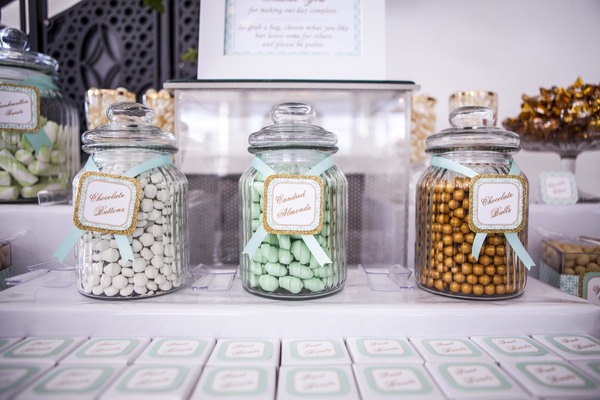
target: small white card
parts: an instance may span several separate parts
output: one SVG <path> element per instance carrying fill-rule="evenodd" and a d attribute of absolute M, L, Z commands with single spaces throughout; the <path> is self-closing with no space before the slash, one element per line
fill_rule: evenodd
<path fill-rule="evenodd" d="M 322 80 L 386 80 L 385 22 L 385 0 L 289 0 L 283 1 L 261 0 L 216 0 L 201 2 L 198 56 L 198 79 L 247 79 Z"/>
<path fill-rule="evenodd" d="M 16 85 L 4 83 L 0 85 L 0 130 L 11 132 L 37 132 L 39 129 L 40 122 L 39 113 L 40 115 L 39 92 L 35 87 L 31 86 Z"/>
<path fill-rule="evenodd" d="M 600 383 L 596 382 L 571 364 L 565 361 L 525 361 L 512 364 L 503 364 L 503 368 L 505 369 L 530 392 L 535 396 L 540 396 L 552 398 L 578 398 L 584 396 L 587 398 L 600 398 Z"/>
<path fill-rule="evenodd" d="M 219 339 L 206 365 L 279 365 L 280 345 L 279 341 L 275 339 Z"/>
<path fill-rule="evenodd" d="M 110 400 L 133 399 L 155 400 L 174 399 L 188 399 L 200 373 L 200 367 L 196 366 L 188 366 L 169 364 L 159 365 L 134 365 L 125 370 L 121 377 L 109 387 L 107 391 L 103 394 L 102 399 Z"/>
<path fill-rule="evenodd" d="M 525 223 L 526 183 L 522 176 L 512 175 L 479 175 L 471 179 L 470 186 L 470 202 L 472 206 L 470 211 L 469 226 L 475 232 L 520 232 L 523 228 Z"/>
<path fill-rule="evenodd" d="M 586 299 L 592 303 L 600 306 L 600 272 L 588 272 L 583 276 L 582 289 L 582 298 Z"/>
<path fill-rule="evenodd" d="M 276 366 L 253 366 L 239 367 L 232 366 L 228 367 L 206 367 L 203 371 L 199 382 L 190 400 L 204 400 L 221 399 L 225 398 L 229 400 L 264 399 L 273 399 L 275 395 L 276 377 Z"/>
<path fill-rule="evenodd" d="M 466 338 L 413 338 L 409 341 L 419 352 L 426 362 L 464 361 L 488 361 L 492 359 L 486 354 L 473 342 Z"/>
<path fill-rule="evenodd" d="M 85 338 L 77 337 L 31 337 L 23 340 L 8 349 L 0 355 L 0 362 L 24 362 L 28 363 L 35 362 L 55 364 L 62 359 L 82 342 Z"/>
<path fill-rule="evenodd" d="M 374 364 L 406 363 L 409 362 L 423 363 L 424 361 L 418 354 L 406 338 L 346 338 L 346 345 L 354 363 L 361 364 L 367 363 Z"/>
<path fill-rule="evenodd" d="M 16 393 L 20 392 L 27 387 L 44 372 L 52 366 L 48 365 L 32 364 L 12 363 L 2 362 L 0 365 L 0 399 L 12 399 Z"/>
<path fill-rule="evenodd" d="M 578 193 L 576 179 L 575 175 L 569 171 L 551 172 L 550 171 L 541 173 L 540 178 L 540 185 L 542 201 L 547 204 L 576 204 L 578 200 Z"/>
<path fill-rule="evenodd" d="M 122 367 L 103 365 L 92 366 L 84 365 L 60 365 L 50 371 L 23 393 L 16 398 L 19 399 L 45 399 L 49 398 L 72 399 L 95 398 L 115 379 L 117 375 L 122 369 Z"/>
<path fill-rule="evenodd" d="M 494 399 L 505 399 L 510 398 L 519 399 L 528 397 L 526 392 L 518 385 L 503 371 L 499 367 L 492 363 L 484 362 L 450 362 L 448 363 L 436 363 L 426 364 L 427 368 L 446 395 L 451 398 Z"/>
<path fill-rule="evenodd" d="M 64 363 L 87 363 L 85 364 L 96 363 L 127 364 L 132 363 L 135 359 L 148 344 L 151 340 L 148 338 L 92 338 L 79 347 L 62 361 Z"/>
<path fill-rule="evenodd" d="M 557 334 L 553 335 L 533 335 L 534 339 L 546 345 L 552 350 L 568 360 L 600 359 L 600 340 L 589 335 L 581 334 Z"/>
<path fill-rule="evenodd" d="M 600 359 L 595 360 L 581 361 L 574 361 L 570 363 L 585 372 L 593 378 L 594 378 L 597 383 L 600 383 Z"/>
<path fill-rule="evenodd" d="M 356 400 L 360 400 L 350 365 L 345 366 L 320 366 L 304 367 L 284 366 L 280 367 L 279 373 L 277 397 L 278 400 L 296 399 L 317 398 Z"/>
<path fill-rule="evenodd" d="M 0 352 L 5 350 L 16 343 L 22 339 L 23 338 L 0 338 Z"/>
<path fill-rule="evenodd" d="M 299 175 L 271 175 L 265 179 L 265 216 L 264 220 L 266 232 L 273 234 L 300 234 L 311 235 L 319 233 L 323 227 L 324 207 L 324 183 L 320 177 Z"/>
<path fill-rule="evenodd" d="M 113 175 L 97 172 L 86 172 L 80 177 L 74 209 L 74 223 L 79 229 L 97 232 L 121 235 L 129 235 L 135 230 L 142 189 L 138 179 Z"/>
<path fill-rule="evenodd" d="M 179 338 L 155 338 L 152 342 L 134 362 L 137 364 L 146 363 L 179 363 L 201 365 L 205 363 L 209 355 L 215 344 L 215 339 Z"/>
<path fill-rule="evenodd" d="M 536 360 L 561 360 L 562 358 L 548 349 L 543 345 L 537 341 L 525 335 L 515 335 L 513 336 L 473 336 L 471 339 L 489 353 L 495 359 L 499 361 Z"/>
<path fill-rule="evenodd" d="M 312 340 L 306 339 L 283 339 L 282 344 L 282 356 L 281 365 L 341 365 L 350 364 L 351 360 L 342 339 L 325 339 L 321 340 L 317 339 Z"/>
<path fill-rule="evenodd" d="M 417 399 L 422 400 L 445 399 L 435 383 L 423 366 L 418 364 L 371 365 L 360 365 L 354 364 L 353 366 L 359 390 L 363 397 L 370 400 L 391 399 Z"/>

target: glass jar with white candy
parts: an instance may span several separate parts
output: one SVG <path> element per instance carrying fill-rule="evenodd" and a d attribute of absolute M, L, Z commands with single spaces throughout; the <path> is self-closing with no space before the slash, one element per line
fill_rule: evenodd
<path fill-rule="evenodd" d="M 107 111 L 109 123 L 82 134 L 83 150 L 91 155 L 83 170 L 78 173 L 73 182 L 75 204 L 74 223 L 82 232 L 76 248 L 78 289 L 83 295 L 100 298 L 125 299 L 153 296 L 170 292 L 184 286 L 189 265 L 187 218 L 187 178 L 173 165 L 172 154 L 177 152 L 176 140 L 173 135 L 150 125 L 153 110 L 140 104 L 124 102 L 111 105 Z"/>
<path fill-rule="evenodd" d="M 70 197 L 69 184 L 80 166 L 80 156 L 78 147 L 79 119 L 75 108 L 66 101 L 56 83 L 58 72 L 58 62 L 48 55 L 30 51 L 26 35 L 16 28 L 4 27 L 0 31 L 0 122 L 0 202 L 26 202 L 37 201 L 40 193 L 46 194 L 43 198 L 55 201 L 67 201 Z"/>
<path fill-rule="evenodd" d="M 333 163 L 331 155 L 337 151 L 337 135 L 311 123 L 317 115 L 311 106 L 300 103 L 285 103 L 273 107 L 271 114 L 274 124 L 250 135 L 249 142 L 249 151 L 255 155 L 251 166 L 240 177 L 241 211 L 242 217 L 241 228 L 242 252 L 240 259 L 242 284 L 247 291 L 267 297 L 283 299 L 303 299 L 319 297 L 342 290 L 346 277 L 347 198 L 347 181 L 345 176 Z"/>

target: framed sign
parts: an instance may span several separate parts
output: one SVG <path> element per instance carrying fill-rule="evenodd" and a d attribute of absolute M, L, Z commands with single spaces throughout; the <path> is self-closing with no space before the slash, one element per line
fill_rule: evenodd
<path fill-rule="evenodd" d="M 578 200 L 578 194 L 575 174 L 567 171 L 553 172 L 548 171 L 542 173 L 540 176 L 540 188 L 543 202 L 547 204 L 576 204 Z"/>
<path fill-rule="evenodd" d="M 201 2 L 198 65 L 198 79 L 276 79 L 299 80 L 385 80 L 385 0 L 289 0 L 283 1 L 269 0 L 218 0 Z"/>

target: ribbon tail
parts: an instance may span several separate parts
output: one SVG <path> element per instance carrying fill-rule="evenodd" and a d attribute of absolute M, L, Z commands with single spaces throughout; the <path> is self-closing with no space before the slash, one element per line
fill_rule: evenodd
<path fill-rule="evenodd" d="M 52 142 L 43 128 L 40 128 L 38 132 L 32 133 L 26 133 L 25 136 L 27 140 L 36 153 L 38 153 L 42 147 L 52 148 Z"/>
<path fill-rule="evenodd" d="M 480 258 L 479 257 L 480 251 L 483 244 L 487 236 L 487 233 L 477 233 L 474 238 L 472 246 L 472 250 L 471 255 L 476 259 Z"/>
<path fill-rule="evenodd" d="M 75 245 L 84 233 L 84 231 L 75 227 L 71 229 L 71 230 L 63 240 L 55 251 L 53 255 L 55 257 L 61 262 L 63 262 L 67 255 Z"/>
<path fill-rule="evenodd" d="M 315 258 L 320 266 L 324 266 L 325 264 L 332 263 L 332 261 L 319 244 L 313 235 L 301 235 L 303 240 L 312 254 Z"/>
<path fill-rule="evenodd" d="M 265 229 L 262 224 L 261 224 L 252 236 L 246 245 L 241 254 L 246 254 L 252 257 L 262 242 L 264 238 L 269 234 Z"/>
<path fill-rule="evenodd" d="M 477 172 L 461 164 L 445 158 L 438 156 L 434 156 L 431 160 L 431 165 L 437 167 L 453 171 L 472 178 L 478 175 Z"/>
<path fill-rule="evenodd" d="M 505 236 L 518 257 L 529 271 L 535 264 L 533 260 L 530 256 L 525 248 L 519 239 L 517 233 L 505 233 Z"/>
<path fill-rule="evenodd" d="M 129 243 L 127 236 L 123 235 L 114 235 L 116 241 L 118 246 L 121 257 L 124 261 L 129 261 L 129 260 L 133 261 L 133 253 L 131 245 Z"/>
<path fill-rule="evenodd" d="M 519 175 L 521 174 L 521 170 L 520 169 L 514 160 L 511 162 L 511 166 L 509 171 L 509 175 Z"/>

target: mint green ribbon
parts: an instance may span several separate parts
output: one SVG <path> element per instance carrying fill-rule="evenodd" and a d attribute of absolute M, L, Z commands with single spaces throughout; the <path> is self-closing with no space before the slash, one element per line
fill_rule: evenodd
<path fill-rule="evenodd" d="M 431 166 L 449 170 L 466 176 L 470 178 L 473 178 L 480 174 L 475 171 L 459 163 L 439 156 L 433 156 L 431 160 Z M 536 265 L 519 239 L 517 233 L 511 232 L 505 232 L 504 235 L 517 256 L 523 263 L 528 270 L 529 270 Z M 481 248 L 488 234 L 484 232 L 480 232 L 475 235 L 473 242 L 471 255 L 478 260 Z M 508 175 L 520 175 L 521 171 L 513 159 Z"/>
<path fill-rule="evenodd" d="M 319 244 L 313 235 L 301 235 L 301 237 L 312 254 L 320 266 L 322 266 L 328 263 L 332 263 L 332 261 Z M 242 252 L 252 257 L 262 242 L 268 234 L 262 223 L 261 223 L 246 245 Z M 331 157 L 326 157 L 309 170 L 305 175 L 315 176 L 319 176 L 334 165 L 333 161 Z M 262 174 L 265 178 L 276 173 L 267 164 L 255 156 L 252 162 L 252 167 Z"/>
<path fill-rule="evenodd" d="M 43 74 L 37 74 L 19 82 L 18 85 L 27 86 L 32 86 L 41 91 L 51 90 L 54 91 L 59 89 L 50 77 Z M 32 133 L 25 133 L 25 137 L 36 153 L 43 147 L 52 148 L 52 143 L 49 138 L 44 129 L 44 127 L 40 127 L 39 131 Z"/>
<path fill-rule="evenodd" d="M 122 174 L 122 176 L 135 177 L 147 171 L 164 166 L 173 164 L 172 155 L 161 155 L 148 160 L 137 165 Z M 77 227 L 73 227 L 52 255 L 62 262 L 73 247 L 85 232 Z M 123 261 L 133 260 L 133 252 L 128 240 L 128 236 L 124 235 L 114 235 L 116 241 Z M 87 172 L 100 172 L 98 167 L 90 156 L 83 170 Z"/>

